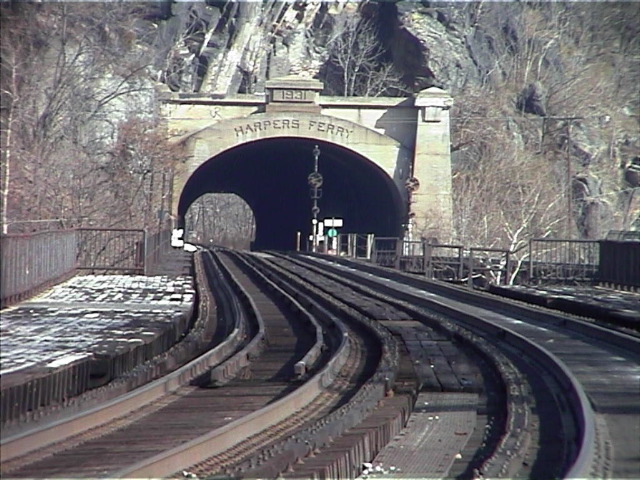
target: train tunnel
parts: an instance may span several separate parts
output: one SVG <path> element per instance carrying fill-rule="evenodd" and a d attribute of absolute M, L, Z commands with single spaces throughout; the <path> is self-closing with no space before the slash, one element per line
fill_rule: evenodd
<path fill-rule="evenodd" d="M 379 236 L 399 236 L 406 216 L 406 210 L 398 190 L 393 181 L 382 169 L 366 158 L 341 146 L 312 139 L 288 137 L 279 137 L 244 143 L 214 156 L 202 165 L 191 175 L 180 196 L 178 214 L 182 222 L 190 205 L 203 194 L 210 193 L 234 193 L 246 201 L 253 211 L 256 225 L 254 249 L 293 250 L 296 245 L 296 232 L 301 232 L 304 246 L 311 232 L 312 206 L 308 177 L 314 168 L 313 146 L 319 146 L 318 171 L 323 175 L 322 195 L 318 202 L 320 220 L 333 217 L 345 220 L 340 233 L 373 233 Z"/>

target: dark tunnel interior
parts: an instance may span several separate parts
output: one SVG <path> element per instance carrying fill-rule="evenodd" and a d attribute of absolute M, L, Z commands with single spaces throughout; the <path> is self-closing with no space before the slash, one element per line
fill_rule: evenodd
<path fill-rule="evenodd" d="M 212 158 L 197 169 L 188 180 L 180 197 L 178 213 L 182 222 L 189 207 L 198 197 L 207 193 L 233 193 L 244 199 L 253 211 L 256 224 L 256 235 L 253 250 L 293 250 L 296 246 L 296 232 L 301 231 L 303 249 L 311 232 L 312 206 L 308 177 L 314 168 L 313 147 L 318 144 L 320 150 L 318 171 L 323 175 L 322 196 L 318 202 L 320 220 L 333 217 L 345 219 L 339 233 L 373 233 L 379 236 L 399 236 L 406 212 L 396 186 L 384 171 L 361 155 L 334 144 L 319 142 L 315 139 L 281 137 L 245 143 L 228 150 Z"/>

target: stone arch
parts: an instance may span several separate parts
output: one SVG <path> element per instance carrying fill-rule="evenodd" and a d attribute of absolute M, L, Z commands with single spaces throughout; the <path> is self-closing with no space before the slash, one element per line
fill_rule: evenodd
<path fill-rule="evenodd" d="M 177 167 L 174 183 L 174 198 L 179 198 L 189 178 L 196 170 L 210 159 L 244 143 L 271 138 L 297 138 L 312 139 L 337 145 L 355 153 L 381 168 L 395 183 L 402 198 L 406 199 L 405 181 L 409 172 L 412 159 L 412 152 L 395 140 L 371 129 L 350 121 L 317 113 L 288 111 L 284 112 L 255 114 L 247 117 L 224 120 L 203 128 L 182 137 L 179 141 L 187 146 L 188 158 L 185 162 Z"/>
<path fill-rule="evenodd" d="M 256 221 L 256 248 L 294 248 L 295 231 L 300 231 L 305 239 L 308 228 L 310 202 L 307 177 L 312 167 L 312 149 L 317 144 L 321 148 L 320 169 L 326 179 L 326 196 L 321 202 L 321 219 L 330 216 L 343 216 L 349 232 L 374 233 L 387 236 L 400 235 L 402 223 L 406 221 L 406 201 L 397 185 L 395 176 L 399 178 L 398 158 L 403 152 L 398 143 L 372 130 L 356 125 L 347 133 L 345 129 L 352 123 L 320 115 L 297 115 L 292 119 L 291 114 L 253 116 L 211 126 L 194 133 L 187 140 L 193 155 L 185 163 L 177 195 L 176 215 L 180 218 L 191 203 L 205 192 L 228 192 L 237 194 L 251 205 Z M 318 128 L 321 134 L 309 135 L 305 132 L 310 128 Z"/>
<path fill-rule="evenodd" d="M 162 115 L 167 119 L 167 129 L 173 136 L 180 135 L 190 157 L 175 164 L 173 199 L 178 199 L 191 175 L 213 158 L 252 142 L 280 138 L 305 139 L 342 147 L 367 163 L 362 165 L 376 165 L 382 170 L 404 202 L 404 209 L 410 212 L 405 234 L 410 238 L 415 235 L 435 237 L 447 241 L 452 238 L 452 191 L 449 111 L 453 100 L 447 93 L 434 87 L 422 91 L 413 98 L 349 98 L 321 96 L 322 84 L 316 80 L 287 77 L 268 81 L 266 96 L 246 95 L 214 98 L 207 94 L 182 94 L 173 92 L 162 94 Z M 178 216 L 177 202 L 172 202 L 172 213 Z"/>

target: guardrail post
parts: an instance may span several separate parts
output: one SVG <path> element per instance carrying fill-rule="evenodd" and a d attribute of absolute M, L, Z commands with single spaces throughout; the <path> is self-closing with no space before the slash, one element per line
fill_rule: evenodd
<path fill-rule="evenodd" d="M 374 241 L 374 234 L 367 234 L 367 238 L 366 253 L 367 259 L 371 259 L 373 253 L 374 247 L 373 249 Z"/>
<path fill-rule="evenodd" d="M 423 262 L 422 269 L 426 277 L 427 275 L 427 271 L 428 265 L 430 262 L 430 250 L 429 253 L 429 257 L 428 255 L 427 257 L 428 253 L 429 246 L 427 241 L 423 239 L 422 242 L 422 253 L 423 251 L 422 260 Z"/>
<path fill-rule="evenodd" d="M 143 273 L 145 276 L 149 275 L 149 266 L 148 257 L 150 249 L 148 244 L 149 238 L 147 233 L 147 229 L 143 229 L 143 236 L 142 243 L 143 245 L 142 260 Z"/>
<path fill-rule="evenodd" d="M 473 269 L 474 261 L 473 248 L 469 249 L 468 266 L 468 276 L 467 285 L 469 288 L 473 288 Z"/>
<path fill-rule="evenodd" d="M 534 274 L 533 267 L 534 269 L 533 252 L 533 239 L 529 239 L 529 260 L 528 283 L 531 284 L 533 283 Z"/>

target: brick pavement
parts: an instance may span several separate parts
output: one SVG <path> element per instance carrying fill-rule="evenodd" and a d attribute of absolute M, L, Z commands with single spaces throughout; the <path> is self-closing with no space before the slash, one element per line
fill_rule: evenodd
<path fill-rule="evenodd" d="M 114 344 L 136 341 L 147 335 L 154 335 L 187 314 L 195 302 L 195 293 L 190 276 L 184 276 L 171 278 L 166 276 L 87 275 L 75 277 L 50 289 L 38 296 L 2 311 L 0 318 L 1 352 L 0 375 L 14 372 L 37 365 L 52 367 L 63 365 L 87 356 L 99 343 L 110 342 Z"/>

